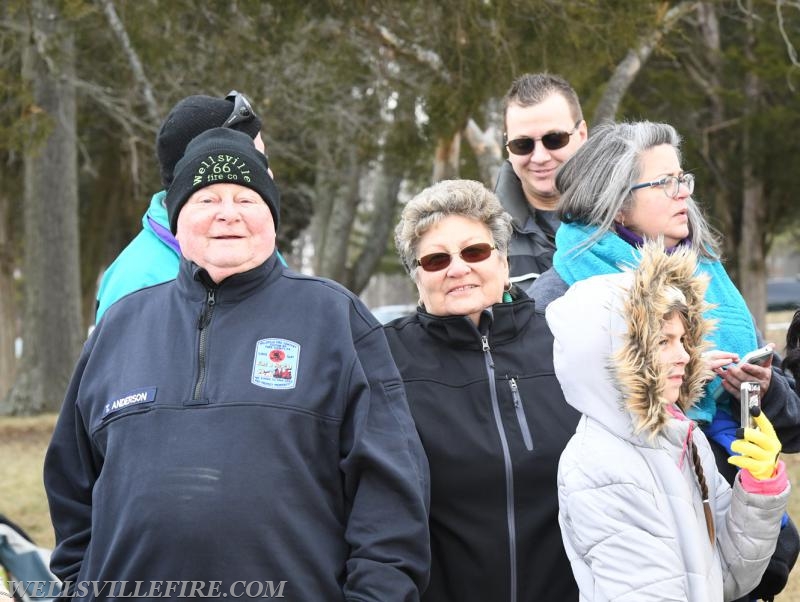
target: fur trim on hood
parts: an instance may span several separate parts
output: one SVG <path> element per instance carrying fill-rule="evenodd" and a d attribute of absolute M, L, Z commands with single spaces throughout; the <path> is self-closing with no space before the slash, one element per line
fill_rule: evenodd
<path fill-rule="evenodd" d="M 701 354 L 709 347 L 705 341 L 712 324 L 702 316 L 709 306 L 704 300 L 707 278 L 696 274 L 697 255 L 687 248 L 680 248 L 668 255 L 658 245 L 651 243 L 643 247 L 641 263 L 633 272 L 633 281 L 623 304 L 623 311 L 628 327 L 621 347 L 613 357 L 615 375 L 626 400 L 626 405 L 634 420 L 635 433 L 646 432 L 655 436 L 670 416 L 667 409 L 669 404 L 663 397 L 667 374 L 657 358 L 663 320 L 678 299 L 687 309 L 685 326 L 684 347 L 691 358 L 685 368 L 684 380 L 679 396 L 678 405 L 685 412 L 701 397 L 705 381 L 705 364 Z"/>
<path fill-rule="evenodd" d="M 696 273 L 697 257 L 691 249 L 680 247 L 668 255 L 659 242 L 649 242 L 641 248 L 641 258 L 637 266 L 633 252 L 630 266 L 621 273 L 593 277 L 575 283 L 564 296 L 551 303 L 546 312 L 547 319 L 554 336 L 554 366 L 568 403 L 583 413 L 596 419 L 621 436 L 631 439 L 652 438 L 661 430 L 671 416 L 664 395 L 666 373 L 657 360 L 663 319 L 677 298 L 689 309 L 684 345 L 689 357 L 678 403 L 684 412 L 703 394 L 705 364 L 701 356 L 708 346 L 705 340 L 713 324 L 702 316 L 709 306 L 703 299 L 708 279 Z"/>

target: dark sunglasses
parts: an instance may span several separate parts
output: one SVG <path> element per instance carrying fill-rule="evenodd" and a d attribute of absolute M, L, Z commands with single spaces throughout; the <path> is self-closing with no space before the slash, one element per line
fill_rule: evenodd
<path fill-rule="evenodd" d="M 243 94 L 239 93 L 234 89 L 226 96 L 226 100 L 233 102 L 234 106 L 233 110 L 221 127 L 231 128 L 240 123 L 247 122 L 256 118 L 256 115 L 248 99 Z"/>
<path fill-rule="evenodd" d="M 486 260 L 491 254 L 496 247 L 488 243 L 477 243 L 468 246 L 455 253 L 451 253 L 440 252 L 429 254 L 418 259 L 414 263 L 425 271 L 432 272 L 439 271 L 446 268 L 450 265 L 454 255 L 459 255 L 464 262 L 471 263 L 476 263 Z"/>
<path fill-rule="evenodd" d="M 577 130 L 582 118 L 576 122 L 572 131 L 568 132 L 553 132 L 546 134 L 540 138 L 523 137 L 508 141 L 506 147 L 510 153 L 517 155 L 528 155 L 534 151 L 536 140 L 540 141 L 545 148 L 549 150 L 556 150 L 565 147 L 569 142 L 571 137 Z"/>

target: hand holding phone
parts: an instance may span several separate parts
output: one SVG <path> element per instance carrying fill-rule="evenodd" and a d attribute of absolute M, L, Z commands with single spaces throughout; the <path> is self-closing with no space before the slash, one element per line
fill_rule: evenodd
<path fill-rule="evenodd" d="M 729 368 L 742 368 L 745 364 L 756 365 L 763 368 L 769 361 L 774 352 L 774 344 L 770 343 L 762 347 L 751 351 L 742 357 L 738 363 L 718 368 L 714 371 L 722 380 L 726 380 L 726 373 Z M 715 381 L 709 391 L 715 400 L 719 400 L 726 391 L 721 381 Z M 767 377 L 761 380 L 762 391 L 765 392 L 769 387 L 771 376 L 771 372 L 767 372 Z M 752 375 L 748 373 L 743 378 L 760 378 L 760 376 Z M 743 377 L 739 376 L 739 380 Z"/>
<path fill-rule="evenodd" d="M 770 343 L 758 349 L 751 351 L 744 355 L 736 365 L 736 367 L 740 367 L 744 364 L 748 363 L 758 365 L 763 367 L 766 362 L 773 354 L 773 344 Z"/>

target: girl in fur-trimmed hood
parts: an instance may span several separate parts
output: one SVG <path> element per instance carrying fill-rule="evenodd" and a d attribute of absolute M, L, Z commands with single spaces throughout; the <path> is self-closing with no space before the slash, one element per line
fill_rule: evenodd
<path fill-rule="evenodd" d="M 711 325 L 704 317 L 706 280 L 696 275 L 696 257 L 690 249 L 680 249 L 668 255 L 659 243 L 648 243 L 635 270 L 581 280 L 547 308 L 547 320 L 554 335 L 554 366 L 567 401 L 584 415 L 561 457 L 558 474 L 559 518 L 563 539 L 583 600 L 645 601 L 650 600 L 703 601 L 732 600 L 754 589 L 773 552 L 790 489 L 782 462 L 776 459 L 781 446 L 764 414 L 756 418 L 760 430 L 748 429 L 734 447 L 741 455 L 731 461 L 744 468 L 731 488 L 719 473 L 706 437 L 684 414 L 700 396 L 708 373 L 702 354 Z"/>

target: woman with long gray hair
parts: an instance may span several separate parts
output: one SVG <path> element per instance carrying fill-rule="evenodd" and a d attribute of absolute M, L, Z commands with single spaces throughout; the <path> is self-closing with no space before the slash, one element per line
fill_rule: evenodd
<path fill-rule="evenodd" d="M 400 259 L 418 288 L 420 303 L 416 314 L 387 324 L 385 332 L 402 378 L 413 417 L 429 461 L 431 473 L 430 529 L 432 561 L 430 585 L 421 599 L 428 602 L 538 601 L 543 600 L 578 601 L 577 587 L 563 547 L 557 521 L 558 510 L 556 480 L 558 458 L 576 426 L 580 414 L 566 404 L 552 366 L 552 337 L 542 316 L 524 292 L 510 285 L 507 252 L 511 231 L 510 218 L 494 194 L 477 181 L 453 180 L 440 182 L 422 191 L 405 206 L 395 232 Z"/>
<path fill-rule="evenodd" d="M 710 379 L 699 402 L 688 411 L 688 416 L 699 424 L 711 441 L 721 473 L 732 483 L 736 471 L 727 462 L 738 425 L 740 386 L 745 381 L 760 382 L 762 408 L 774 425 L 786 451 L 800 452 L 800 400 L 794 389 L 794 381 L 773 365 L 771 356 L 761 365 L 737 362 L 747 353 L 762 344 L 747 305 L 720 261 L 718 241 L 693 197 L 695 176 L 682 170 L 680 149 L 681 138 L 674 128 L 667 124 L 643 121 L 630 123 L 608 123 L 597 127 L 583 146 L 562 168 L 555 181 L 561 196 L 559 212 L 562 224 L 557 232 L 553 267 L 533 283 L 528 292 L 536 301 L 537 310 L 542 311 L 573 284 L 595 275 L 617 273 L 625 267 L 639 263 L 641 246 L 648 240 L 660 240 L 668 251 L 689 247 L 699 256 L 698 270 L 710 279 L 704 298 L 712 307 L 705 312 L 705 317 L 716 321 L 716 329 L 708 336 L 712 347 L 705 357 Z M 797 542 L 797 533 L 790 524 L 791 534 Z"/>

